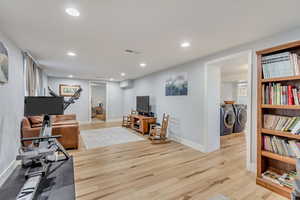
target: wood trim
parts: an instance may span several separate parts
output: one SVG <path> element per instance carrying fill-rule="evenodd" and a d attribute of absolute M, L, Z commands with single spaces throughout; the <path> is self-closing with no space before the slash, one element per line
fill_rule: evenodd
<path fill-rule="evenodd" d="M 270 152 L 266 151 L 261 151 L 261 155 L 265 157 L 280 161 L 286 163 L 293 165 L 296 165 L 296 159 L 291 157 L 284 156 Z"/>
<path fill-rule="evenodd" d="M 274 52 L 283 50 L 297 47 L 300 47 L 300 41 L 294 41 L 296 42 L 292 42 L 284 44 L 270 48 L 264 49 L 256 52 L 257 55 L 260 55 L 272 53 Z"/>
<path fill-rule="evenodd" d="M 257 91 L 257 121 L 258 119 L 257 128 L 257 176 L 260 177 L 261 177 L 262 171 L 264 167 L 264 164 L 261 157 L 262 144 L 262 140 L 261 136 L 260 131 L 262 127 L 262 112 L 261 114 L 262 109 L 261 104 L 262 106 L 262 92 L 261 94 L 262 86 L 261 82 L 262 76 L 261 57 L 261 55 L 258 55 L 257 60 L 257 66 L 258 76 L 257 78 L 258 82 L 257 89 L 258 93 Z"/>
<path fill-rule="evenodd" d="M 289 81 L 294 80 L 300 80 L 300 76 L 289 76 L 287 77 L 271 78 L 266 79 L 262 79 L 261 81 L 262 83 L 275 82 Z"/>
<path fill-rule="evenodd" d="M 300 140 L 300 135 L 296 135 L 289 132 L 278 131 L 274 130 L 266 129 L 262 128 L 261 131 L 262 133 L 272 135 L 278 136 L 285 137 L 293 139 L 297 139 Z"/>
<path fill-rule="evenodd" d="M 262 178 L 257 177 L 256 179 L 256 183 L 259 185 L 260 185 L 274 192 L 287 198 L 290 198 L 291 196 L 292 190 L 290 188 L 286 187 L 280 185 L 267 180 Z"/>
<path fill-rule="evenodd" d="M 300 109 L 300 105 L 273 105 L 267 104 L 263 104 L 262 103 L 261 108 L 277 109 L 292 109 L 296 110 Z"/>

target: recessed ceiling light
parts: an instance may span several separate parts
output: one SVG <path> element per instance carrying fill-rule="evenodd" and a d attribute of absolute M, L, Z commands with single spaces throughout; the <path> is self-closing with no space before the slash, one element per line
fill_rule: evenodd
<path fill-rule="evenodd" d="M 73 78 L 73 75 L 70 75 L 67 77 L 72 78 Z"/>
<path fill-rule="evenodd" d="M 73 8 L 66 8 L 65 12 L 69 15 L 72 16 L 76 17 L 80 16 L 80 13 L 77 9 Z"/>
<path fill-rule="evenodd" d="M 145 68 L 147 64 L 145 63 L 140 63 L 140 67 L 144 68 L 144 66 Z"/>
<path fill-rule="evenodd" d="M 114 81 L 114 78 L 110 78 L 109 81 Z"/>
<path fill-rule="evenodd" d="M 126 76 L 126 73 L 122 72 L 121 75 L 122 76 Z"/>
<path fill-rule="evenodd" d="M 182 44 L 181 42 L 181 47 L 186 48 L 191 46 L 192 45 L 188 42 L 183 42 Z"/>
<path fill-rule="evenodd" d="M 67 52 L 68 57 L 69 56 L 73 56 L 72 57 L 76 56 L 76 53 L 69 51 L 71 52 Z"/>

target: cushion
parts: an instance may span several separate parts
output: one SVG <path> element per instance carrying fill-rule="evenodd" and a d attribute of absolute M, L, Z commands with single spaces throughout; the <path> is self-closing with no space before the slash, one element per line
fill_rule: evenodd
<path fill-rule="evenodd" d="M 53 123 L 52 125 L 54 126 L 69 125 L 78 125 L 78 121 L 76 120 L 66 120 L 64 121 L 58 121 Z"/>
<path fill-rule="evenodd" d="M 33 125 L 37 124 L 41 124 L 43 121 L 43 120 L 42 116 L 31 116 L 29 117 L 28 117 L 31 124 Z"/>

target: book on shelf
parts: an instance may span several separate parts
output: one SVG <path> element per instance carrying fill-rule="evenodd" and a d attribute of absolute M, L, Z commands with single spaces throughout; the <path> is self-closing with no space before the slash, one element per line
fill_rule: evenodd
<path fill-rule="evenodd" d="M 274 130 L 280 131 L 289 132 L 292 134 L 299 134 L 300 132 L 300 117 L 295 117 L 283 116 L 279 115 L 265 114 L 264 117 L 264 122 L 263 126 L 265 129 Z"/>
<path fill-rule="evenodd" d="M 290 171 L 285 173 L 281 175 L 275 172 L 268 170 L 263 173 L 262 174 L 262 178 L 270 181 L 277 184 L 291 188 L 293 188 L 294 181 L 297 175 L 298 174 L 294 171 Z"/>
<path fill-rule="evenodd" d="M 262 56 L 262 61 L 263 76 L 265 79 L 268 78 L 274 78 L 292 76 L 300 75 L 300 68 L 299 70 L 300 64 L 300 58 L 296 53 L 286 52 L 282 52 L 284 53 L 279 53 L 266 56 Z"/>
<path fill-rule="evenodd" d="M 289 85 L 283 85 L 280 83 L 270 83 L 268 84 L 263 84 L 262 87 L 262 102 L 263 104 L 280 105 L 300 105 L 300 90 L 299 86 L 287 84 Z"/>
<path fill-rule="evenodd" d="M 300 158 L 300 151 L 299 146 L 300 148 L 300 144 L 298 141 L 294 140 L 290 140 L 285 138 L 274 136 L 264 135 L 263 138 L 263 147 L 265 151 L 267 151 L 284 156 L 289 157 L 296 158 Z"/>

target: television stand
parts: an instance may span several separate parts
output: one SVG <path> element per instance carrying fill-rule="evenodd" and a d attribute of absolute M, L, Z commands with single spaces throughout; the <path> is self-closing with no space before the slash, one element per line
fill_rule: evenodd
<path fill-rule="evenodd" d="M 149 132 L 149 128 L 150 124 L 155 124 L 156 122 L 156 118 L 152 117 L 149 117 L 141 115 L 131 115 L 132 124 L 131 122 L 131 128 L 136 131 L 139 132 L 144 135 Z"/>

